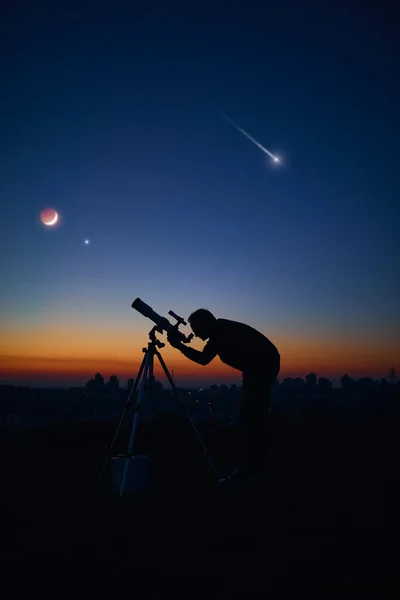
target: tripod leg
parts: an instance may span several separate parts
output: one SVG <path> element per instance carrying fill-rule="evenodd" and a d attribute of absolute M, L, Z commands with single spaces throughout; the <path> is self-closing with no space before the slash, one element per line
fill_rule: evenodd
<path fill-rule="evenodd" d="M 146 361 L 147 354 L 147 350 L 140 367 L 135 381 L 130 392 L 122 414 L 108 452 L 108 454 L 100 474 L 100 482 L 110 459 L 112 451 L 120 430 L 124 421 L 129 408 L 130 408 L 131 400 L 135 393 L 142 375 Z"/>
<path fill-rule="evenodd" d="M 140 410 L 149 391 L 149 380 L 151 384 L 151 379 L 153 368 L 153 356 L 151 352 L 148 352 L 146 359 L 146 363 L 143 376 L 142 383 L 140 387 L 138 399 L 137 403 L 135 407 L 135 413 L 130 439 L 128 449 L 129 456 L 133 450 L 134 440 L 139 418 L 139 414 Z"/>
<path fill-rule="evenodd" d="M 132 453 L 135 439 L 136 431 L 139 419 L 139 413 L 145 399 L 149 392 L 149 388 L 148 381 L 152 381 L 151 379 L 153 371 L 153 352 L 148 351 L 145 358 L 145 363 L 143 377 L 139 391 L 138 401 L 135 407 L 135 413 L 129 442 L 128 451 L 123 474 L 120 491 L 120 497 L 122 497 L 124 493 Z"/>
<path fill-rule="evenodd" d="M 204 454 L 213 473 L 218 480 L 219 478 L 218 472 L 217 470 L 209 455 L 209 454 L 197 429 L 192 419 L 187 411 L 185 406 L 175 385 L 170 374 L 166 365 L 160 353 L 156 350 L 155 350 L 162 367 L 167 377 L 172 389 L 174 393 L 178 399 L 189 421 L 192 426 L 194 431 L 201 446 Z"/>

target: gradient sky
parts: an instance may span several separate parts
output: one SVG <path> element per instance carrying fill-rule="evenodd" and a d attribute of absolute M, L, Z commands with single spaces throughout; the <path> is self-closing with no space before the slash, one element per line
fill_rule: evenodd
<path fill-rule="evenodd" d="M 170 309 L 187 318 L 195 308 L 208 307 L 216 316 L 245 322 L 262 331 L 278 346 L 283 361 L 280 377 L 301 376 L 312 370 L 335 379 L 344 373 L 382 377 L 400 358 L 399 182 L 395 142 L 399 137 L 399 48 L 395 38 L 395 17 L 384 4 L 341 0 L 329 3 L 284 1 L 260 9 L 248 1 L 239 8 L 223 3 L 214 8 L 167 2 L 142 6 L 102 4 L 17 3 L 1 20 L 2 61 L 0 193 L 2 198 L 0 308 L 0 378 L 2 382 L 54 385 L 82 384 L 98 370 L 106 377 L 114 373 L 123 381 L 136 374 L 152 323 L 130 307 L 138 296 L 165 317 Z M 195 365 L 167 344 L 162 354 L 180 385 L 240 382 L 240 373 L 215 360 L 206 367 Z M 284 161 L 281 168 L 272 168 L 266 156 L 219 115 L 221 110 Z M 61 224 L 53 229 L 43 227 L 38 214 L 46 206 L 58 210 Z"/>

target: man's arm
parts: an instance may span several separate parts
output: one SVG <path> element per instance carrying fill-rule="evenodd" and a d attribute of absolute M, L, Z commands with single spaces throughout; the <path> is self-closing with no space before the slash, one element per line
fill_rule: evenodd
<path fill-rule="evenodd" d="M 198 351 L 180 342 L 176 344 L 172 345 L 183 353 L 186 357 L 195 362 L 199 364 L 204 366 L 208 364 L 217 354 L 210 340 L 205 346 L 202 351 Z"/>

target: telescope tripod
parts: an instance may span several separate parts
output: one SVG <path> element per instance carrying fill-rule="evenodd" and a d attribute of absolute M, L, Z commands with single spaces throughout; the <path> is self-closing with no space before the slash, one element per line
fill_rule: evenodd
<path fill-rule="evenodd" d="M 210 457 L 201 437 L 182 400 L 165 363 L 157 347 L 162 349 L 165 345 L 156 338 L 156 332 L 162 333 L 164 331 L 160 327 L 154 326 L 149 334 L 150 340 L 147 348 L 143 348 L 144 356 L 135 381 L 130 392 L 125 406 L 109 449 L 108 455 L 101 471 L 100 478 L 101 479 L 111 459 L 124 459 L 125 461 L 119 495 L 122 497 L 125 491 L 130 464 L 132 459 L 137 458 L 132 454 L 133 450 L 140 411 L 145 401 L 151 396 L 154 380 L 154 356 L 157 356 L 167 378 L 170 384 L 174 394 L 179 401 L 197 437 L 204 455 L 216 479 L 218 479 L 218 473 Z M 139 387 L 138 398 L 134 410 L 134 416 L 127 454 L 115 456 L 111 456 L 115 443 L 138 387 Z"/>

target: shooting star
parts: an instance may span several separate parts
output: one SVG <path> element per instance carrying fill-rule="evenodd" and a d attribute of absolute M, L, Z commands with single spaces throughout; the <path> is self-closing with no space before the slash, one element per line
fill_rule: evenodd
<path fill-rule="evenodd" d="M 223 113 L 220 113 L 222 117 L 226 120 L 240 132 L 252 142 L 266 154 L 273 160 L 273 162 L 278 164 L 281 162 L 279 157 L 275 155 L 268 150 L 261 144 L 251 136 L 244 130 L 241 128 L 228 117 Z"/>

